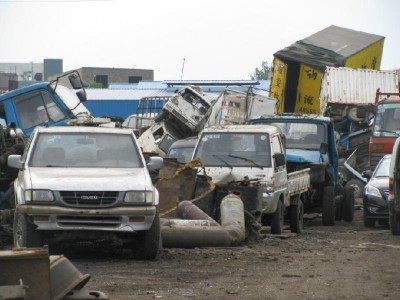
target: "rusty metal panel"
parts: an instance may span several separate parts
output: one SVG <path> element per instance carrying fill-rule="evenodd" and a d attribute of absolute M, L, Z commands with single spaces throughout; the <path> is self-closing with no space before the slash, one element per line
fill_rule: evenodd
<path fill-rule="evenodd" d="M 0 285 L 19 285 L 22 278 L 22 284 L 29 287 L 26 291 L 25 300 L 34 300 L 41 299 L 45 300 L 51 298 L 50 278 L 49 257 L 47 248 L 23 248 L 19 249 L 0 251 Z"/>

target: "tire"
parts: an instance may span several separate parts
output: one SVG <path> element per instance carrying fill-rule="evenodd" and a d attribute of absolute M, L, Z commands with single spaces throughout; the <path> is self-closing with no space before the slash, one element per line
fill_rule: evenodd
<path fill-rule="evenodd" d="M 354 198 L 363 198 L 364 194 L 364 184 L 361 180 L 357 179 L 351 179 L 346 183 L 345 187 L 352 187 L 354 191 Z"/>
<path fill-rule="evenodd" d="M 42 246 L 42 241 L 40 232 L 36 231 L 34 226 L 29 222 L 28 217 L 24 214 L 19 213 L 16 209 L 14 217 L 13 231 L 14 247 L 17 248 L 23 248 L 38 247 Z"/>
<path fill-rule="evenodd" d="M 334 187 L 332 186 L 325 186 L 323 191 L 322 200 L 322 222 L 324 226 L 333 226 L 335 223 L 336 211 L 335 198 Z"/>
<path fill-rule="evenodd" d="M 396 212 L 394 209 L 393 204 L 389 204 L 389 218 L 390 228 L 393 235 L 400 235 L 400 215 L 396 213 Z"/>
<path fill-rule="evenodd" d="M 142 232 L 138 232 L 137 235 L 138 235 L 134 245 L 133 252 L 134 257 L 137 259 L 150 260 L 155 259 L 161 246 L 161 234 L 159 213 L 157 212 L 154 219 L 152 224 L 149 230 Z"/>
<path fill-rule="evenodd" d="M 364 206 L 363 215 L 363 222 L 365 227 L 371 228 L 375 226 L 375 224 L 376 220 L 372 218 L 368 218 L 367 209 L 366 210 L 365 200 L 364 203 L 363 208 Z"/>
<path fill-rule="evenodd" d="M 284 223 L 284 208 L 282 203 L 279 199 L 276 211 L 272 214 L 271 223 L 271 233 L 274 234 L 282 234 Z"/>
<path fill-rule="evenodd" d="M 344 221 L 348 222 L 352 222 L 354 218 L 354 192 L 352 188 L 350 187 L 345 187 L 344 190 L 342 204 L 342 214 Z"/>
<path fill-rule="evenodd" d="M 343 166 L 339 166 L 338 169 L 338 183 L 343 185 L 348 181 L 349 175 L 347 169 Z"/>
<path fill-rule="evenodd" d="M 341 221 L 343 218 L 343 205 L 340 201 L 339 203 L 336 203 L 336 206 L 335 221 Z M 335 195 L 343 195 L 344 193 L 344 189 L 342 185 L 340 184 L 336 184 L 335 187 Z"/>
<path fill-rule="evenodd" d="M 292 233 L 301 233 L 303 226 L 303 225 L 304 205 L 302 201 L 299 199 L 297 204 L 291 205 L 290 208 L 290 229 Z"/>

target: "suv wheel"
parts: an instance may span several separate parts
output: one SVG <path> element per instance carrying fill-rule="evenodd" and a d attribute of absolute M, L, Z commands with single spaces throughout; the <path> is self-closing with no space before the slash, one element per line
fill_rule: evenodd
<path fill-rule="evenodd" d="M 133 254 L 135 258 L 140 259 L 150 260 L 151 259 L 155 259 L 157 255 L 161 245 L 161 234 L 159 213 L 157 212 L 153 221 L 152 225 L 149 230 L 137 233 L 137 236 L 133 250 Z"/>
<path fill-rule="evenodd" d="M 17 209 L 15 212 L 14 219 L 13 231 L 14 247 L 19 248 L 28 247 L 37 247 L 42 246 L 41 238 L 41 234 L 37 231 L 35 229 L 34 225 L 29 222 L 28 217 L 24 214 L 19 213 Z"/>

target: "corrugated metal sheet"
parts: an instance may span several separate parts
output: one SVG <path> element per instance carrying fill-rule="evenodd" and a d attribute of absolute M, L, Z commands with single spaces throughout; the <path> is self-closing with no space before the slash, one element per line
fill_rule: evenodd
<path fill-rule="evenodd" d="M 321 91 L 320 95 L 321 113 L 323 113 L 328 103 L 353 104 L 374 104 L 377 89 L 379 88 L 381 92 L 394 93 L 399 91 L 398 77 L 395 71 L 380 71 L 365 69 L 356 69 L 341 67 L 342 68 L 327 67 L 322 82 Z"/>

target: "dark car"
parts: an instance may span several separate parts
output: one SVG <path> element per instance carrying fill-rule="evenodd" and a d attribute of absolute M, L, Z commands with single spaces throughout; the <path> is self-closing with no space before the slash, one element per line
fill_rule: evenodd
<path fill-rule="evenodd" d="M 196 145 L 197 141 L 197 136 L 193 137 L 191 137 L 177 141 L 172 144 L 169 149 L 166 157 L 175 158 L 178 160 L 176 161 L 183 163 L 191 161 L 194 149 Z"/>
<path fill-rule="evenodd" d="M 374 227 L 376 220 L 381 225 L 388 225 L 389 217 L 388 205 L 389 185 L 389 172 L 391 157 L 391 153 L 383 157 L 378 164 L 373 172 L 364 172 L 363 175 L 364 177 L 369 178 L 369 180 L 365 187 L 364 192 L 363 205 L 364 203 L 364 225 L 367 227 Z"/>

